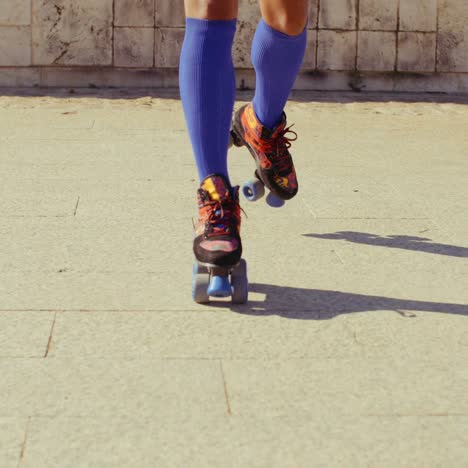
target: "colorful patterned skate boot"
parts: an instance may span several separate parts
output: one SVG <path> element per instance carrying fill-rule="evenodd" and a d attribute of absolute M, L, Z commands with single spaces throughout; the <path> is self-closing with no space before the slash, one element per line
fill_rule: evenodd
<path fill-rule="evenodd" d="M 212 175 L 204 179 L 198 191 L 199 220 L 195 228 L 195 236 L 193 248 L 196 259 L 203 265 L 225 268 L 229 268 L 238 264 L 242 254 L 242 246 L 240 237 L 241 211 L 239 203 L 239 187 L 232 187 L 222 175 Z"/>
<path fill-rule="evenodd" d="M 247 146 L 256 163 L 256 175 L 271 192 L 282 200 L 289 200 L 297 194 L 298 188 L 298 183 L 294 166 L 289 150 L 291 142 L 297 140 L 297 134 L 286 126 L 286 115 L 283 111 L 281 122 L 271 130 L 260 123 L 256 116 L 252 103 L 248 103 L 240 108 L 235 114 L 232 122 L 231 133 L 234 146 Z M 295 135 L 294 140 L 285 136 L 289 132 Z"/>

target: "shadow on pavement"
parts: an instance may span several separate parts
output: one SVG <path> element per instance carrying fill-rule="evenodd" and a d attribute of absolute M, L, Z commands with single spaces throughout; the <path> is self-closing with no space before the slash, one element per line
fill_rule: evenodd
<path fill-rule="evenodd" d="M 376 246 L 409 250 L 462 258 L 468 258 L 468 248 L 436 243 L 432 242 L 431 239 L 413 236 L 399 235 L 382 236 L 374 234 L 348 231 L 341 231 L 336 233 L 324 234 L 304 234 L 303 236 L 323 239 L 336 240 L 345 240 L 349 242 Z"/>
<path fill-rule="evenodd" d="M 448 303 L 443 303 L 391 298 L 333 291 L 286 287 L 264 284 L 252 283 L 249 287 L 249 292 L 264 294 L 266 298 L 262 301 L 251 300 L 247 305 L 234 306 L 229 303 L 223 303 L 237 313 L 262 316 L 275 315 L 291 319 L 310 320 L 324 320 L 333 318 L 339 315 L 357 312 L 366 312 L 387 310 L 393 310 L 406 317 L 415 316 L 409 312 L 434 312 L 468 316 L 468 305 Z M 217 306 L 224 304 L 217 302 Z"/>

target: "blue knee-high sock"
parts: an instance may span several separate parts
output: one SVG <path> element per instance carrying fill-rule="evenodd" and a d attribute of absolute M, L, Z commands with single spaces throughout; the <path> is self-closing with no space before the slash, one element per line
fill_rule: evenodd
<path fill-rule="evenodd" d="M 236 19 L 230 20 L 206 20 L 191 18 L 186 18 L 186 30 L 180 58 L 179 77 L 180 92 L 187 126 L 197 166 L 200 181 L 214 173 L 224 175 L 228 180 L 227 159 L 230 126 L 235 96 L 235 76 L 232 58 L 232 44 L 236 29 Z"/>
<path fill-rule="evenodd" d="M 252 44 L 251 59 L 256 72 L 256 89 L 253 101 L 253 106 L 256 114 L 261 123 L 271 129 L 280 122 L 282 113 L 304 58 L 307 38 L 307 28 L 299 35 L 291 36 L 274 29 L 261 19 L 257 27 Z"/>

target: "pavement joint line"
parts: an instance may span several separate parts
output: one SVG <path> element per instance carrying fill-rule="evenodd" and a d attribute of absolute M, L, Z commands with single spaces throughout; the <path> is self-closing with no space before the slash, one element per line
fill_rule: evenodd
<path fill-rule="evenodd" d="M 468 417 L 468 413 L 452 413 L 449 412 L 445 413 L 417 413 L 413 414 L 407 413 L 397 413 L 391 414 L 393 413 L 371 414 L 361 414 L 360 417 L 373 417 L 394 418 L 417 417 Z"/>
<path fill-rule="evenodd" d="M 424 217 L 316 217 L 316 221 L 325 220 L 342 220 L 346 221 L 347 220 L 393 220 L 397 221 L 404 220 L 418 220 L 422 221 L 423 220 L 427 221 L 428 220 L 432 221 L 432 218 Z"/>
<path fill-rule="evenodd" d="M 159 361 L 205 361 L 220 362 L 220 356 L 210 357 L 170 357 L 152 356 L 151 359 L 144 355 L 140 356 L 126 356 L 118 355 L 117 357 L 119 361 L 152 361 L 150 362 Z M 56 361 L 67 360 L 80 360 L 93 362 L 96 361 L 116 361 L 116 356 L 100 356 L 92 355 L 94 356 L 55 355 L 48 357 L 48 361 L 58 360 Z M 44 360 L 43 356 L 24 357 L 18 356 L 14 357 L 6 356 L 0 356 L 0 360 L 5 360 L 5 361 L 13 359 L 18 360 Z M 257 359 L 255 358 L 242 358 L 230 359 L 226 359 L 228 360 L 252 361 Z M 290 360 L 297 360 L 303 358 L 293 358 Z M 284 361 L 278 358 L 277 361 Z"/>
<path fill-rule="evenodd" d="M 135 361 L 142 362 L 188 361 L 195 362 L 205 361 L 214 363 L 222 360 L 226 362 L 245 362 L 260 363 L 264 362 L 275 363 L 311 362 L 330 361 L 348 362 L 346 361 L 387 362 L 390 356 L 386 355 L 371 356 L 359 354 L 352 354 L 341 356 L 327 356 L 323 355 L 300 357 L 291 357 L 283 356 L 270 358 L 266 357 L 222 357 L 217 356 L 213 357 L 166 357 L 143 354 L 139 356 L 114 355 L 106 356 L 100 356 L 92 355 L 88 356 L 64 355 L 57 355 L 49 357 L 47 361 L 83 361 L 87 362 L 108 361 L 116 361 L 131 362 Z M 0 357 L 0 361 L 19 360 L 29 361 L 30 360 L 39 360 L 44 361 L 43 357 Z M 413 361 L 423 364 L 432 365 L 434 361 L 434 355 L 428 355 Z M 442 357 L 451 363 L 453 360 L 453 350 L 447 350 Z M 4 415 L 0 414 L 0 417 L 8 417 L 8 414 Z"/>
<path fill-rule="evenodd" d="M 46 358 L 48 357 L 49 353 L 51 348 L 54 330 L 58 312 L 55 312 L 53 320 L 51 327 L 49 336 L 46 349 L 43 357 Z"/>
<path fill-rule="evenodd" d="M 40 359 L 40 360 L 44 359 L 44 357 L 43 355 L 39 356 L 37 355 L 23 356 L 17 355 L 19 356 L 12 355 L 14 356 L 6 356 L 0 355 L 0 359 L 5 359 L 3 360 L 12 359 Z"/>
<path fill-rule="evenodd" d="M 75 217 L 78 209 L 78 208 L 80 200 L 80 196 L 78 196 L 78 197 L 75 208 L 74 213 L 73 217 L 74 215 Z"/>
<path fill-rule="evenodd" d="M 26 425 L 24 437 L 21 448 L 21 450 L 17 466 L 17 468 L 21 468 L 20 467 L 25 458 L 27 441 L 31 421 L 32 417 L 30 416 L 29 415 Z"/>
<path fill-rule="evenodd" d="M 96 139 L 97 140 L 81 139 L 66 139 L 54 138 L 44 139 L 34 138 L 36 139 L 30 138 L 25 138 L 19 139 L 11 138 L 10 141 L 16 141 L 14 140 L 23 141 L 33 142 L 40 141 L 55 141 L 76 142 L 84 142 L 97 143 L 101 143 L 101 141 Z"/>
<path fill-rule="evenodd" d="M 74 216 L 70 215 L 12 215 L 6 216 L 0 216 L 0 219 L 17 218 L 25 218 L 29 219 L 42 218 L 71 218 Z"/>
<path fill-rule="evenodd" d="M 221 358 L 219 361 L 221 374 L 223 385 L 225 399 L 227 411 L 228 416 L 232 416 L 229 394 L 228 392 L 226 379 L 223 367 L 223 364 Z"/>

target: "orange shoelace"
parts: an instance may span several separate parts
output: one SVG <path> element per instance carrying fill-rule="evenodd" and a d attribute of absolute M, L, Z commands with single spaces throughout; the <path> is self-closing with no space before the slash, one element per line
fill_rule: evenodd
<path fill-rule="evenodd" d="M 260 149 L 268 155 L 273 155 L 273 159 L 272 162 L 279 172 L 285 172 L 291 169 L 292 161 L 288 150 L 291 146 L 291 142 L 297 140 L 298 136 L 296 132 L 290 129 L 295 124 L 292 124 L 279 132 L 273 137 L 267 140 L 260 140 Z M 286 133 L 294 134 L 295 138 L 290 138 L 285 136 Z"/>
<path fill-rule="evenodd" d="M 200 209 L 200 220 L 210 225 L 211 229 L 208 229 L 207 236 L 213 236 L 235 234 L 241 221 L 241 214 L 240 216 L 241 209 L 239 205 L 234 202 L 226 203 L 222 204 L 220 200 L 211 200 L 204 203 L 204 204 Z"/>

